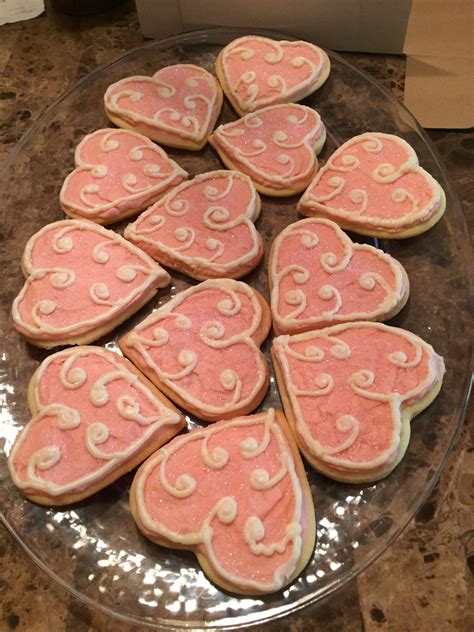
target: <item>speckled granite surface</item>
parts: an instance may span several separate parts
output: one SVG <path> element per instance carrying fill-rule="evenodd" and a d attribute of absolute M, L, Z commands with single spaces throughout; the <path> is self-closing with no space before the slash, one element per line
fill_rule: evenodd
<path fill-rule="evenodd" d="M 474 530 L 474 468 L 471 412 L 436 489 L 403 534 L 384 555 L 356 580 L 327 600 L 263 629 L 300 631 L 419 630 L 470 630 L 474 628 L 473 612 Z M 99 65 L 142 43 L 132 2 L 125 2 L 113 11 L 85 18 L 73 18 L 56 14 L 50 10 L 44 16 L 28 22 L 0 27 L 0 160 L 48 105 L 81 77 Z M 4 529 L 0 527 L 0 630 L 42 631 L 133 630 L 86 608 L 56 587 L 27 557 Z M 474 132 L 435 131 L 429 134 L 441 154 L 464 205 L 470 228 L 474 234 L 474 183 L 472 177 L 474 162 Z M 371 74 L 400 97 L 403 89 L 403 57 L 347 54 L 345 59 Z"/>

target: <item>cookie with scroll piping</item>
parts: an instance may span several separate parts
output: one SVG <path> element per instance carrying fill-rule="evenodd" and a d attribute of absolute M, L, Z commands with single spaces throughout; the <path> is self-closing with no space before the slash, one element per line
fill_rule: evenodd
<path fill-rule="evenodd" d="M 9 455 L 8 464 L 13 481 L 23 494 L 36 503 L 54 506 L 77 502 L 92 495 L 135 467 L 184 427 L 184 419 L 169 401 L 128 361 L 117 354 L 102 348 L 89 346 L 66 349 L 47 357 L 33 375 L 29 386 L 28 397 L 32 418 L 17 438 Z"/>
<path fill-rule="evenodd" d="M 22 269 L 27 281 L 12 304 L 13 326 L 31 342 L 39 347 L 50 348 L 61 345 L 86 344 L 98 339 L 116 327 L 139 309 L 157 293 L 158 289 L 169 284 L 170 276 L 152 258 L 116 233 L 89 221 L 69 219 L 48 224 L 30 238 L 26 245 L 22 260 Z"/>
<path fill-rule="evenodd" d="M 66 177 L 60 192 L 60 204 L 65 213 L 74 218 L 87 219 L 103 225 L 109 224 L 137 214 L 162 197 L 167 191 L 187 178 L 187 173 L 168 157 L 162 149 L 141 134 L 127 130 L 101 129 L 86 136 L 78 145 L 75 152 L 75 160 L 76 168 Z"/>
<path fill-rule="evenodd" d="M 443 215 L 446 203 L 444 191 L 435 179 L 419 165 L 415 151 L 407 142 L 397 136 L 376 132 L 368 132 L 351 139 L 339 147 L 320 170 L 298 203 L 298 210 L 302 215 L 325 217 L 336 222 L 343 228 L 365 235 L 388 238 L 405 238 L 420 234 L 432 227 Z"/>
<path fill-rule="evenodd" d="M 288 196 L 304 190 L 309 184 L 317 172 L 318 164 L 316 156 L 321 150 L 326 138 L 325 127 L 318 113 L 311 108 L 297 104 L 283 104 L 265 107 L 238 120 L 219 126 L 210 137 L 209 141 L 229 169 L 237 170 L 251 177 L 258 191 L 265 194 L 275 196 Z"/>
<path fill-rule="evenodd" d="M 362 320 L 381 321 L 390 319 L 402 309 L 409 297 L 409 281 L 403 266 L 391 256 L 370 245 L 354 243 L 334 222 L 325 219 L 309 218 L 291 224 L 282 231 L 273 242 L 268 266 L 272 315 L 275 333 L 298 333 L 343 322 Z"/>
<path fill-rule="evenodd" d="M 181 292 L 146 318 L 121 339 L 119 344 L 122 351 L 153 383 L 178 405 L 201 419 L 212 422 L 251 412 L 261 403 L 269 385 L 269 368 L 259 348 L 268 334 L 271 324 L 270 309 L 261 295 L 244 283 L 229 279 L 211 279 Z"/>
<path fill-rule="evenodd" d="M 284 408 L 300 449 L 313 467 L 333 479 L 346 482 L 371 482 L 387 476 L 403 458 L 410 439 L 410 421 L 433 401 L 441 387 L 444 371 L 443 359 L 422 339 L 408 331 L 378 323 L 356 322 L 290 336 L 284 335 L 273 339 L 272 354 L 278 385 Z"/>
<path fill-rule="evenodd" d="M 161 144 L 191 150 L 199 150 L 204 146 L 221 110 L 223 99 L 222 91 L 216 79 L 203 68 L 190 64 L 175 64 L 161 69 L 152 76 L 133 76 L 125 78 L 111 85 L 107 90 L 104 97 L 105 109 L 108 117 L 117 126 L 136 131 Z"/>
<path fill-rule="evenodd" d="M 131 510 L 138 527 L 146 537 L 165 547 L 191 549 L 196 555 L 203 570 L 210 579 L 225 590 L 242 594 L 256 595 L 275 592 L 293 581 L 309 561 L 315 543 L 315 517 L 311 493 L 298 451 L 282 413 L 270 409 L 259 414 L 219 422 L 203 430 L 196 430 L 173 440 L 148 459 L 137 472 L 130 493 Z"/>
<path fill-rule="evenodd" d="M 199 280 L 222 277 L 241 278 L 259 263 L 264 253 L 263 240 L 254 225 L 260 211 L 260 199 L 250 178 L 238 172 L 222 170 L 202 174 L 178 186 L 126 228 L 125 237 L 140 247 L 163 265 L 170 267 Z"/>
<path fill-rule="evenodd" d="M 330 62 L 326 53 L 320 48 L 310 43 L 302 41 L 278 41 L 260 36 L 248 35 L 232 41 L 221 50 L 216 62 L 216 72 L 224 92 L 234 108 L 241 116 L 269 105 L 300 101 L 323 85 L 330 73 Z"/>

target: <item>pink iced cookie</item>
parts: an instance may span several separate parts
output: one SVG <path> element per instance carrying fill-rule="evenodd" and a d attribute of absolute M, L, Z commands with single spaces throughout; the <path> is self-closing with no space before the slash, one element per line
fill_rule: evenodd
<path fill-rule="evenodd" d="M 141 307 L 156 294 L 158 288 L 167 286 L 170 281 L 169 275 L 145 253 L 116 233 L 86 220 L 63 220 L 48 225 L 31 237 L 27 243 L 22 260 L 22 268 L 27 281 L 12 305 L 14 327 L 35 345 L 47 348 L 67 344 L 85 344 L 96 340 L 113 329 Z"/>
<path fill-rule="evenodd" d="M 201 67 L 189 64 L 178 64 L 163 68 L 151 77 L 143 76 L 134 76 L 123 79 L 113 84 L 107 89 L 104 98 L 106 112 L 110 120 L 120 127 L 134 130 L 164 145 L 195 150 L 202 149 L 214 126 L 222 106 L 223 96 L 217 80 L 208 72 Z"/>
<path fill-rule="evenodd" d="M 185 421 L 175 408 L 126 360 L 113 352 L 97 347 L 79 347 L 58 352 L 46 358 L 34 374 L 29 387 L 29 403 L 33 417 L 18 437 L 10 453 L 8 464 L 14 483 L 27 497 L 42 504 L 58 505 L 76 502 L 93 494 L 129 471 L 182 429 Z"/>
<path fill-rule="evenodd" d="M 287 196 L 303 190 L 315 175 L 318 163 L 315 155 L 320 152 L 325 141 L 326 131 L 318 113 L 312 109 L 298 104 L 285 104 L 270 106 L 249 114 L 238 120 L 218 127 L 209 139 L 210 142 L 228 168 L 237 170 L 251 177 L 258 191 L 274 196 Z"/>
<path fill-rule="evenodd" d="M 330 72 L 330 62 L 326 53 L 320 48 L 310 43 L 302 41 L 277 41 L 260 36 L 250 35 L 235 39 L 223 49 L 217 58 L 216 71 L 223 90 L 234 108 L 241 116 L 269 105 L 299 101 L 320 87 L 326 80 Z"/>
<path fill-rule="evenodd" d="M 410 420 L 430 404 L 439 392 L 444 372 L 444 363 L 431 346 L 410 332 L 378 323 L 359 322 L 340 325 L 293 336 L 281 336 L 274 339 L 272 353 L 278 384 L 284 407 L 299 446 L 308 461 L 318 470 L 336 480 L 351 482 L 370 482 L 386 476 L 402 459 L 408 445 L 410 434 Z"/>
<path fill-rule="evenodd" d="M 326 217 L 335 221 L 342 227 L 362 234 L 390 238 L 401 238 L 414 236 L 431 228 L 443 215 L 445 208 L 445 196 L 441 187 L 418 163 L 418 158 L 410 145 L 397 136 L 375 132 L 367 132 L 344 143 L 329 159 L 299 201 L 298 211 L 305 215 Z"/>
<path fill-rule="evenodd" d="M 201 174 L 177 187 L 151 208 L 146 211 L 133 223 L 126 227 L 125 237 L 140 247 L 161 263 L 200 280 L 219 277 L 241 278 L 257 265 L 263 256 L 263 242 L 253 223 L 258 217 L 260 210 L 260 199 L 250 178 L 240 173 L 222 170 Z"/>
<path fill-rule="evenodd" d="M 163 196 L 170 188 L 179 184 L 187 178 L 187 173 L 168 157 L 164 151 L 145 137 L 132 131 L 112 129 L 102 129 L 86 136 L 77 147 L 75 153 L 76 168 L 66 177 L 60 193 L 60 204 L 65 213 L 72 217 L 87 219 L 102 224 L 109 224 L 138 213 Z"/>
<path fill-rule="evenodd" d="M 312 554 L 315 538 L 315 524 L 312 497 L 301 460 L 283 415 L 271 409 L 264 413 L 217 423 L 204 430 L 196 430 L 175 439 L 148 459 L 139 470 L 132 484 L 130 499 L 132 514 L 140 530 L 152 540 L 167 547 L 188 548 L 194 551 L 203 569 L 212 581 L 228 591 L 244 594 L 259 594 L 275 592 L 292 581 L 302 570 Z"/>
<path fill-rule="evenodd" d="M 260 294 L 242 282 L 226 279 L 216 279 L 203 282 L 180 293 L 145 319 L 121 339 L 120 348 L 145 374 L 155 385 L 180 406 L 205 421 L 215 421 L 250 412 L 260 404 L 268 387 L 269 374 L 267 364 L 259 348 L 269 332 L 271 321 L 269 308 Z"/>
<path fill-rule="evenodd" d="M 347 235 L 331 220 L 311 218 L 295 222 L 283 230 L 274 241 L 270 255 L 269 268 L 272 316 L 276 333 L 298 333 L 342 322 L 361 320 L 387 320 L 400 311 L 407 301 L 409 293 L 409 282 L 405 270 L 394 258 L 380 250 L 369 245 L 353 243 Z"/>

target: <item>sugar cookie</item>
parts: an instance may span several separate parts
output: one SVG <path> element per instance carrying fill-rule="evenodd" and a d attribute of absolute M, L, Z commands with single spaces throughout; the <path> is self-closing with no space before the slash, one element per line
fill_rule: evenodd
<path fill-rule="evenodd" d="M 433 401 L 441 387 L 444 371 L 443 359 L 422 339 L 410 332 L 378 323 L 356 322 L 290 336 L 286 335 L 273 339 L 272 354 L 277 380 L 285 411 L 301 451 L 314 468 L 336 480 L 347 482 L 370 482 L 382 478 L 391 472 L 404 456 L 410 437 L 410 421 Z"/>
<path fill-rule="evenodd" d="M 173 548 L 189 548 L 195 553 L 202 568 L 209 578 L 225 590 L 237 593 L 253 595 L 275 592 L 294 580 L 303 569 L 312 554 L 315 540 L 315 520 L 312 496 L 298 451 L 282 413 L 271 410 L 254 415 L 219 422 L 203 430 L 195 430 L 173 440 L 146 461 L 139 470 L 133 482 L 130 495 L 131 511 L 139 529 L 149 538 L 160 545 Z"/>
<path fill-rule="evenodd" d="M 152 382 L 179 406 L 206 421 L 216 421 L 251 412 L 261 403 L 269 385 L 269 368 L 259 348 L 269 332 L 271 320 L 269 307 L 261 295 L 244 283 L 228 279 L 215 279 L 205 281 L 178 294 L 136 326 L 119 341 L 120 348 Z"/>
<path fill-rule="evenodd" d="M 260 199 L 250 178 L 238 172 L 223 170 L 201 174 L 175 188 L 163 199 L 146 211 L 133 223 L 126 227 L 125 237 L 140 247 L 162 264 L 184 273 L 198 280 L 220 277 L 239 278 L 245 275 L 259 263 L 264 253 L 263 240 L 254 225 L 260 211 Z"/>
<path fill-rule="evenodd" d="M 418 159 L 411 146 L 398 136 L 376 132 L 368 132 L 351 139 L 339 147 L 320 170 L 298 203 L 298 211 L 304 215 L 325 217 L 337 222 L 342 228 L 366 235 L 387 238 L 403 238 L 417 235 L 431 228 L 443 215 L 446 203 L 443 190 L 433 177 L 418 164 Z"/>
<path fill-rule="evenodd" d="M 190 64 L 178 64 L 162 68 L 152 76 L 133 76 L 125 78 L 113 84 L 107 89 L 104 98 L 106 112 L 110 120 L 120 127 L 134 130 L 164 145 L 193 150 L 199 150 L 204 146 L 221 110 L 223 98 L 222 91 L 216 79 L 203 68 Z"/>
<path fill-rule="evenodd" d="M 318 113 L 311 108 L 297 104 L 285 104 L 265 107 L 238 120 L 219 126 L 209 138 L 210 144 L 215 148 L 227 168 L 237 170 L 251 177 L 258 191 L 272 196 L 288 196 L 304 190 L 310 183 L 317 171 L 318 163 L 316 156 L 321 150 L 326 138 L 325 128 Z"/>
<path fill-rule="evenodd" d="M 75 150 L 75 160 L 76 168 L 66 177 L 60 192 L 60 206 L 69 217 L 87 219 L 103 225 L 112 223 L 137 214 L 159 199 L 171 188 L 179 184 L 187 178 L 187 173 L 168 157 L 162 149 L 141 134 L 127 130 L 102 129 L 85 136 Z"/>
<path fill-rule="evenodd" d="M 278 41 L 261 36 L 247 35 L 231 42 L 221 50 L 216 62 L 216 71 L 221 85 L 227 97 L 240 116 L 269 105 L 299 101 L 321 87 L 330 74 L 330 62 L 326 53 L 320 48 L 310 43 L 302 41 Z"/>
<path fill-rule="evenodd" d="M 68 504 L 87 498 L 133 468 L 184 427 L 184 419 L 166 398 L 129 362 L 117 354 L 105 349 L 90 346 L 66 349 L 47 357 L 35 372 L 31 380 L 28 393 L 29 404 L 33 417 L 18 437 L 9 455 L 8 465 L 15 485 L 30 499 L 38 503 L 52 506 Z"/>
<path fill-rule="evenodd" d="M 273 243 L 268 266 L 272 315 L 275 333 L 298 333 L 343 322 L 362 320 L 381 321 L 390 319 L 400 311 L 408 299 L 409 293 L 408 277 L 402 265 L 395 259 L 381 250 L 369 245 L 354 243 L 335 223 L 325 219 L 309 218 L 291 224 L 278 235 Z"/>
<path fill-rule="evenodd" d="M 87 344 L 108 333 L 134 313 L 156 294 L 159 288 L 169 284 L 170 276 L 148 255 L 116 233 L 87 220 L 61 220 L 47 225 L 30 238 L 26 245 L 22 261 L 22 267 L 26 280 L 12 307 L 13 323 L 16 329 L 35 345 L 46 348 L 69 344 Z"/>

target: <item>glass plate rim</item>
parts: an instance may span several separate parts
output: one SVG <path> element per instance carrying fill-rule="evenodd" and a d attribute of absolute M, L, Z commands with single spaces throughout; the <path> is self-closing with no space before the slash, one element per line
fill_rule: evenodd
<path fill-rule="evenodd" d="M 473 383 L 474 361 L 474 347 L 470 340 L 470 358 L 467 362 L 461 390 L 463 400 L 458 412 L 457 424 L 438 468 L 430 482 L 411 509 L 388 538 L 355 569 L 351 570 L 344 578 L 333 580 L 322 594 L 311 594 L 303 597 L 289 609 L 272 614 L 272 610 L 266 610 L 260 618 L 257 612 L 252 622 L 235 618 L 231 624 L 200 621 L 198 626 L 207 630 L 234 630 L 281 619 L 319 601 L 323 601 L 363 572 L 383 554 L 398 538 L 432 492 L 451 454 L 464 422 Z M 0 168 L 0 180 L 21 150 L 56 107 L 70 95 L 96 76 L 147 49 L 170 47 L 174 45 L 213 43 L 212 37 L 227 37 L 231 39 L 247 34 L 263 35 L 277 39 L 295 40 L 296 38 L 280 32 L 262 29 L 232 28 L 213 28 L 182 33 L 168 37 L 155 39 L 135 47 L 99 66 L 74 83 L 44 110 L 8 153 Z M 464 255 L 472 271 L 474 258 L 471 241 L 463 206 L 446 168 L 429 136 L 408 109 L 387 89 L 380 82 L 333 51 L 325 49 L 331 59 L 336 60 L 373 86 L 400 109 L 423 140 L 444 179 L 444 183 L 460 210 L 459 217 L 463 229 L 461 237 L 465 250 Z M 122 622 L 137 624 L 150 629 L 162 629 L 163 621 L 147 621 L 132 614 L 123 614 L 108 607 L 80 592 L 54 572 L 24 543 L 1 510 L 0 521 L 26 554 L 43 572 L 67 593 L 86 605 Z M 166 628 L 194 629 L 194 622 L 166 619 Z M 468 280 L 468 291 L 471 303 L 474 298 L 474 279 L 472 273 Z"/>

